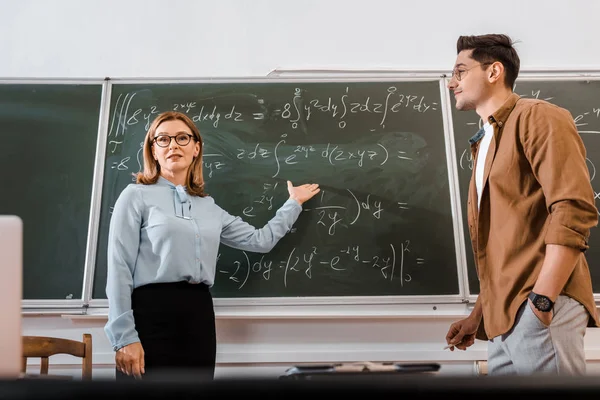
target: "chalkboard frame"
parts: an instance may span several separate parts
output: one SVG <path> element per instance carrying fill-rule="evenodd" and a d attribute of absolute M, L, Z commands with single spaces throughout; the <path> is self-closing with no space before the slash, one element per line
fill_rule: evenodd
<path fill-rule="evenodd" d="M 329 72 L 301 71 L 291 76 L 229 78 L 149 79 L 121 79 L 115 78 L 93 79 L 0 79 L 0 84 L 101 84 L 100 115 L 94 168 L 93 187 L 87 243 L 82 295 L 82 299 L 62 300 L 22 300 L 24 313 L 79 314 L 105 310 L 108 305 L 107 299 L 92 299 L 93 280 L 101 198 L 112 86 L 120 84 L 192 83 L 293 82 L 379 81 L 438 81 L 441 93 L 445 144 L 448 167 L 451 203 L 458 269 L 459 285 L 459 294 L 451 296 L 379 296 L 334 298 L 330 297 L 225 298 L 215 298 L 216 309 L 226 309 L 243 316 L 248 313 L 255 314 L 267 309 L 280 309 L 279 313 L 292 315 L 299 306 L 304 306 L 318 314 L 323 314 L 318 309 L 323 305 L 356 308 L 365 307 L 369 310 L 375 310 L 374 306 L 393 307 L 397 304 L 410 304 L 412 309 L 426 313 L 431 312 L 431 304 L 442 305 L 446 304 L 475 303 L 477 295 L 470 292 L 466 258 L 470 251 L 470 243 L 465 243 L 462 211 L 460 207 L 462 200 L 459 186 L 451 98 L 447 85 L 449 72 L 425 71 L 366 71 L 342 71 Z M 591 70 L 579 71 L 544 70 L 521 71 L 518 81 L 536 81 L 571 80 L 575 81 L 590 80 L 600 80 L 600 71 Z M 596 303 L 600 303 L 600 293 L 594 293 Z"/>

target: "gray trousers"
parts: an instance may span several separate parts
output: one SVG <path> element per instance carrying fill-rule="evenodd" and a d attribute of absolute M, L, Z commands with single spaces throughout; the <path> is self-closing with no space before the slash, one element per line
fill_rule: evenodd
<path fill-rule="evenodd" d="M 550 326 L 545 326 L 533 312 L 527 300 L 519 309 L 513 328 L 505 334 L 498 336 L 488 341 L 488 375 L 520 375 L 541 374 L 568 375 L 584 375 L 586 371 L 586 364 L 584 350 L 584 338 L 589 316 L 586 310 L 579 302 L 566 296 L 562 295 L 557 298 L 554 308 L 554 315 Z"/>

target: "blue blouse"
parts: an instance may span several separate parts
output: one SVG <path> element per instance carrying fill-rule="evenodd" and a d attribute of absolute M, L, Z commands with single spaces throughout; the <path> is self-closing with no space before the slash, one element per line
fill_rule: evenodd
<path fill-rule="evenodd" d="M 235 249 L 265 253 L 269 252 L 285 234 L 289 232 L 302 210 L 301 204 L 289 198 L 264 227 L 257 229 L 240 218 L 231 215 L 217 205 L 211 197 L 188 196 L 185 186 L 177 186 L 161 176 L 154 185 L 130 184 L 121 193 L 115 204 L 110 223 L 108 242 L 108 271 L 106 291 L 109 304 L 109 313 L 105 331 L 115 351 L 124 346 L 139 341 L 131 307 L 131 296 L 133 289 L 146 284 L 185 281 L 192 283 L 204 283 L 211 287 L 214 283 L 217 258 L 220 242 Z"/>

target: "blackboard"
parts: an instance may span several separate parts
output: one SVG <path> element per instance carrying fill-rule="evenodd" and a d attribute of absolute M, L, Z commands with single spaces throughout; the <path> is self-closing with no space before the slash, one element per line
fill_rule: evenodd
<path fill-rule="evenodd" d="M 213 293 L 214 297 L 245 297 L 459 295 L 459 282 L 439 79 L 427 81 L 315 82 L 232 82 L 136 84 L 114 83 L 112 88 L 93 292 L 93 298 L 106 299 L 106 247 L 111 208 L 119 194 L 141 167 L 141 145 L 148 126 L 157 113 L 168 110 L 183 111 L 197 123 L 204 140 L 204 172 L 207 191 L 222 208 L 258 227 L 263 226 L 288 197 L 285 183 L 287 179 L 297 184 L 316 181 L 323 191 L 307 203 L 294 228 L 269 254 L 263 255 L 221 247 Z"/>
<path fill-rule="evenodd" d="M 94 166 L 100 109 L 101 85 L 51 84 L 23 84 L 0 84 L 0 142 L 2 146 L 0 161 L 0 185 L 2 192 L 0 199 L 0 214 L 17 214 L 23 221 L 24 241 L 23 299 L 81 299 L 82 293 Z"/>
<path fill-rule="evenodd" d="M 208 191 L 223 208 L 261 227 L 287 198 L 285 180 L 320 183 L 324 193 L 307 203 L 293 231 L 268 255 L 250 254 L 222 247 L 214 293 L 216 297 L 340 296 L 385 295 L 403 296 L 458 295 L 459 289 L 456 257 L 448 171 L 457 170 L 470 295 L 479 291 L 466 224 L 466 194 L 471 172 L 468 141 L 481 124 L 475 112 L 455 112 L 453 101 L 447 107 L 452 116 L 456 166 L 448 166 L 439 83 L 436 79 L 419 81 L 237 82 L 134 84 L 112 83 L 106 148 L 103 179 L 96 193 L 100 205 L 96 247 L 94 264 L 85 266 L 88 241 L 94 232 L 88 232 L 99 122 L 102 84 L 40 83 L 3 83 L 0 87 L 0 136 L 5 149 L 0 161 L 0 183 L 6 195 L 0 197 L 0 214 L 17 214 L 24 220 L 24 298 L 28 300 L 105 299 L 106 269 L 106 244 L 110 207 L 140 165 L 140 146 L 149 120 L 161 110 L 182 109 L 197 122 L 205 140 L 205 175 Z M 545 99 L 570 110 L 586 145 L 589 168 L 596 199 L 600 199 L 600 81 L 596 78 L 522 78 L 517 81 L 516 92 L 522 96 Z M 588 256 L 595 292 L 600 294 L 600 236 L 594 228 L 591 235 Z M 85 294 L 84 275 L 93 266 L 92 293 Z"/>
<path fill-rule="evenodd" d="M 596 200 L 596 206 L 600 208 L 600 149 L 600 81 L 583 78 L 576 80 L 536 80 L 519 78 L 515 86 L 515 92 L 525 98 L 537 98 L 545 100 L 565 108 L 571 112 L 587 150 L 588 166 Z M 480 289 L 477 277 L 468 229 L 466 204 L 469 182 L 473 166 L 468 139 L 474 135 L 483 124 L 475 111 L 464 112 L 456 111 L 452 100 L 452 114 L 454 135 L 456 143 L 456 156 L 458 161 L 459 181 L 465 243 L 466 248 L 469 288 L 470 294 L 478 294 Z M 586 253 L 591 272 L 594 292 L 600 293 L 600 233 L 597 228 L 592 228 L 589 243 L 590 248 Z"/>

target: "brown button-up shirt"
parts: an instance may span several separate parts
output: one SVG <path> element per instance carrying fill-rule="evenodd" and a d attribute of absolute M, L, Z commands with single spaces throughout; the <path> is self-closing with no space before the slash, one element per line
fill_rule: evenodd
<path fill-rule="evenodd" d="M 590 273 L 585 255 L 591 228 L 597 225 L 598 216 L 586 161 L 586 151 L 570 113 L 566 110 L 545 101 L 521 98 L 513 93 L 502 106 L 488 119 L 494 130 L 485 163 L 479 212 L 474 168 L 470 183 L 468 202 L 468 223 L 480 286 L 479 300 L 483 310 L 483 320 L 477 335 L 477 339 L 486 340 L 505 333 L 513 326 L 518 309 L 531 291 L 541 270 L 547 243 L 574 247 L 582 251 L 573 271 L 561 293 L 571 297 L 583 304 L 590 315 L 588 326 L 600 326 L 594 299 Z M 479 143 L 483 135 L 483 129 L 470 139 L 473 158 L 476 164 Z"/>

